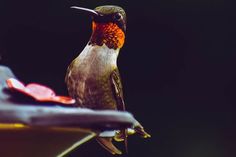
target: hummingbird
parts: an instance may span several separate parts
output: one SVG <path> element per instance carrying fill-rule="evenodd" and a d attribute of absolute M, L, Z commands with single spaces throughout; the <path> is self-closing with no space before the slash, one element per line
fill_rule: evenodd
<path fill-rule="evenodd" d="M 120 6 L 106 5 L 97 7 L 94 10 L 75 6 L 70 7 L 89 14 L 92 18 L 92 34 L 89 41 L 83 50 L 71 63 L 68 67 L 65 79 L 69 95 L 76 100 L 76 104 L 80 107 L 88 108 L 96 110 L 112 110 L 125 111 L 125 105 L 122 84 L 117 64 L 117 60 L 120 50 L 123 46 L 125 41 L 126 25 L 126 13 Z M 121 154 L 121 151 L 113 145 L 111 137 L 98 137 L 97 138 L 98 143 L 100 144 L 112 154 Z M 144 129 L 141 124 L 137 121 L 132 129 L 143 138 L 151 137 Z M 126 149 L 127 151 L 127 139 L 128 131 L 126 129 L 118 132 L 114 139 L 117 141 L 124 141 Z"/>

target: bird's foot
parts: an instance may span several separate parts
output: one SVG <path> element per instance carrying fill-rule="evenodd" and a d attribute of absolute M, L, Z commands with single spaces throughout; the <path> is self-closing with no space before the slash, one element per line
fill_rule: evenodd
<path fill-rule="evenodd" d="M 149 138 L 152 136 L 145 131 L 143 126 L 137 121 L 136 122 L 133 128 L 135 132 L 141 136 L 141 137 L 145 138 Z"/>
<path fill-rule="evenodd" d="M 124 141 L 125 137 L 125 136 L 128 137 L 130 135 L 132 135 L 136 133 L 134 129 L 128 128 L 126 131 L 126 135 L 121 131 L 119 130 L 120 131 L 116 131 L 116 133 L 114 137 L 114 140 L 118 142 L 120 142 Z"/>
<path fill-rule="evenodd" d="M 126 131 L 126 135 L 121 131 L 116 131 L 116 133 L 114 137 L 114 140 L 118 142 L 124 141 L 125 137 L 125 136 L 129 136 L 135 134 L 137 134 L 143 138 L 149 138 L 152 136 L 145 131 L 143 126 L 138 122 L 136 122 L 134 126 L 132 127 L 134 128 L 128 128 Z"/>
<path fill-rule="evenodd" d="M 125 142 L 126 152 L 128 152 L 127 143 L 127 138 L 130 134 L 131 135 L 138 133 L 137 134 L 144 138 L 148 138 L 152 136 L 146 132 L 141 124 L 137 121 L 136 122 L 133 127 L 134 128 L 128 128 L 124 130 L 114 131 L 110 131 L 102 132 L 97 138 L 98 143 L 104 148 L 114 155 L 119 155 L 123 153 L 113 145 L 112 141 L 113 139 L 118 142 Z"/>
<path fill-rule="evenodd" d="M 145 138 L 149 138 L 152 136 L 146 132 L 143 127 L 138 126 L 134 128 L 134 131 L 142 137 Z"/>

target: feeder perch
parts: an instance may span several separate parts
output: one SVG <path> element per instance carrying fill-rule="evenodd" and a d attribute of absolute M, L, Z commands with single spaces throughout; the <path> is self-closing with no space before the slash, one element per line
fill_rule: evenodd
<path fill-rule="evenodd" d="M 111 111 L 97 111 L 72 107 L 65 107 L 58 105 L 47 103 L 37 103 L 37 101 L 33 102 L 25 102 L 19 101 L 8 91 L 6 81 L 8 78 L 16 78 L 9 68 L 4 66 L 0 66 L 0 140 L 1 138 L 0 147 L 0 156 L 9 157 L 59 157 L 64 156 L 74 149 L 78 149 L 80 145 L 95 137 L 98 134 L 104 131 L 126 128 L 134 125 L 135 120 L 131 114 L 127 112 Z"/>

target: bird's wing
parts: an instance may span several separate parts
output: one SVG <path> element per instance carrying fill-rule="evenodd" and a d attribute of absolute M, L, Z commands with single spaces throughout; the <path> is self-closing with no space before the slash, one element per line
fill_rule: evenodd
<path fill-rule="evenodd" d="M 111 77 L 111 83 L 115 99 L 116 99 L 117 105 L 117 109 L 120 111 L 125 111 L 125 105 L 123 95 L 122 85 L 119 72 L 118 69 L 115 69 L 111 74 L 110 79 Z"/>
<path fill-rule="evenodd" d="M 75 83 L 72 79 L 72 73 L 71 68 L 72 70 L 71 66 L 72 67 L 74 63 L 74 59 L 71 64 L 68 66 L 65 78 L 65 82 L 67 85 L 68 92 L 71 97 L 74 98 L 75 98 L 75 92 L 73 86 L 74 88 L 74 83 Z"/>
<path fill-rule="evenodd" d="M 120 75 L 118 69 L 115 69 L 111 74 L 111 83 L 113 91 L 117 104 L 117 109 L 120 111 L 125 111 L 125 105 L 123 95 L 122 85 Z M 128 130 L 124 129 L 120 131 L 123 136 L 123 140 L 124 138 L 126 152 L 128 152 L 128 146 L 127 135 L 127 131 Z"/>

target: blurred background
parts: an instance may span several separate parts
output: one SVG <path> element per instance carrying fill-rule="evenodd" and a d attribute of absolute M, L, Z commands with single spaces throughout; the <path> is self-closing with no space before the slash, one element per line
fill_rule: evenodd
<path fill-rule="evenodd" d="M 27 0 L 0 0 L 0 44 L 1 64 L 10 66 L 18 78 L 26 83 L 33 82 L 42 83 L 51 87 L 59 94 L 67 94 L 64 78 L 68 64 L 81 52 L 87 43 L 91 34 L 91 18 L 69 8 L 74 5 L 91 8 L 101 5 L 110 4 L 122 6 L 126 10 L 128 19 L 126 42 L 120 54 L 118 63 L 123 81 L 125 98 L 127 108 L 145 127 L 148 132 L 152 134 L 152 138 L 145 140 L 135 136 L 129 137 L 129 154 L 122 156 L 137 157 L 229 157 L 236 156 L 236 127 L 235 123 L 236 101 L 236 41 L 235 37 L 236 33 L 235 9 L 231 3 L 221 0 L 148 0 L 144 1 L 86 0 L 39 0 L 35 1 Z M 85 157 L 112 156 L 102 148 L 94 141 L 90 141 L 72 153 L 69 157 Z M 122 144 L 118 144 L 120 148 L 124 148 Z"/>

